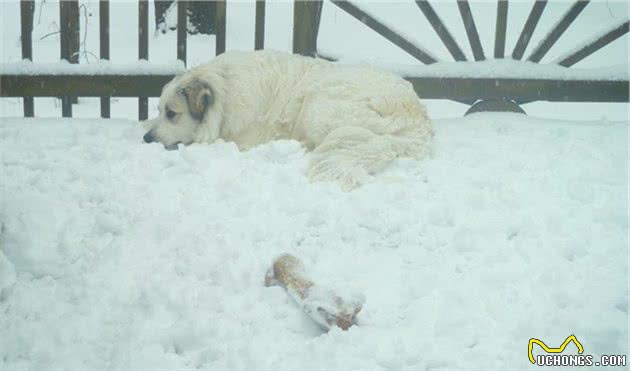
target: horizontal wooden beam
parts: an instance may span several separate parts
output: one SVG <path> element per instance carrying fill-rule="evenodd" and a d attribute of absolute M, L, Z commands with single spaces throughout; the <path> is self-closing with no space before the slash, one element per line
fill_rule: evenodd
<path fill-rule="evenodd" d="M 479 99 L 512 99 L 519 102 L 530 101 L 583 102 L 629 102 L 629 81 L 558 80 L 490 78 L 472 78 L 452 77 L 448 78 L 430 77 L 404 77 L 411 82 L 420 97 L 430 99 L 447 99 L 463 101 L 473 101 Z M 56 97 L 66 95 L 89 97 L 111 96 L 126 97 L 159 97 L 163 86 L 172 79 L 174 75 L 94 75 L 88 76 L 66 75 L 0 75 L 0 97 Z"/>
<path fill-rule="evenodd" d="M 0 75 L 0 96 L 5 97 L 25 96 L 46 97 L 56 97 L 64 95 L 87 97 L 111 96 L 122 97 L 159 97 L 163 86 L 175 77 L 172 75 L 91 75 L 87 76 L 79 75 L 68 75 L 58 74 L 56 75 Z"/>
<path fill-rule="evenodd" d="M 459 100 L 480 99 L 484 100 L 497 99 L 509 99 L 521 102 L 527 101 L 580 102 L 629 102 L 629 81 L 550 80 L 538 79 L 477 78 L 463 78 L 405 77 L 413 86 L 419 97 L 427 99 L 444 99 Z"/>

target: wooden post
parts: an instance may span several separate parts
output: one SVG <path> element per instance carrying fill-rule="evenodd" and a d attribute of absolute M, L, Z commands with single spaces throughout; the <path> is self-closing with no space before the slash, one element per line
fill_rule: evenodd
<path fill-rule="evenodd" d="M 418 60 L 425 64 L 431 64 L 437 62 L 437 58 L 432 55 L 426 50 L 402 36 L 377 19 L 373 17 L 356 5 L 349 1 L 345 0 L 331 0 L 330 2 L 364 24 L 386 39 L 406 52 Z M 294 33 L 296 25 L 299 25 L 294 18 Z M 294 38 L 294 52 L 295 50 L 295 36 Z"/>
<path fill-rule="evenodd" d="M 27 59 L 32 61 L 32 36 L 33 24 L 34 2 L 31 0 L 22 0 L 20 5 L 21 19 L 21 33 L 22 55 L 22 59 Z M 23 97 L 23 101 L 24 117 L 34 117 L 34 97 Z"/>
<path fill-rule="evenodd" d="M 547 0 L 536 0 L 533 5 L 529 15 L 523 28 L 520 35 L 515 47 L 514 48 L 512 54 L 512 59 L 520 60 L 522 57 L 541 17 L 545 7 L 547 4 Z"/>
<path fill-rule="evenodd" d="M 582 60 L 593 53 L 629 32 L 630 21 L 627 21 L 595 40 L 575 51 L 571 52 L 571 54 L 562 58 L 558 63 L 560 66 L 569 67 Z"/>
<path fill-rule="evenodd" d="M 80 43 L 79 20 L 79 7 L 78 0 L 66 0 L 59 2 L 60 16 L 60 57 L 71 63 L 75 64 L 79 62 L 79 47 Z M 72 117 L 72 103 L 78 102 L 76 97 L 62 97 L 62 117 Z"/>
<path fill-rule="evenodd" d="M 187 13 L 188 5 L 186 0 L 178 0 L 177 7 L 177 59 L 183 61 L 186 66 L 187 52 Z"/>
<path fill-rule="evenodd" d="M 317 50 L 317 38 L 322 6 L 322 0 L 295 0 L 294 5 L 293 42 L 293 53 L 308 56 L 316 56 Z"/>
<path fill-rule="evenodd" d="M 457 43 L 450 33 L 448 29 L 434 10 L 428 0 L 417 0 L 416 4 L 423 13 L 425 17 L 430 23 L 434 30 L 440 38 L 444 45 L 448 49 L 455 61 L 467 61 L 466 57 Z"/>
<path fill-rule="evenodd" d="M 100 59 L 105 60 L 109 60 L 110 56 L 109 35 L 109 0 L 100 0 L 99 7 L 99 27 L 100 49 Z M 100 97 L 101 117 L 106 118 L 111 118 L 111 106 L 110 97 Z"/>
<path fill-rule="evenodd" d="M 139 0 L 139 13 L 138 23 L 139 27 L 138 32 L 139 43 L 138 56 L 138 60 L 148 60 L 148 0 Z M 139 103 L 139 107 L 138 114 L 139 120 L 146 120 L 148 117 L 148 98 L 145 96 L 141 96 L 138 101 Z"/>
<path fill-rule="evenodd" d="M 264 49 L 265 20 L 265 0 L 256 0 L 255 21 L 255 50 L 259 50 Z"/>
<path fill-rule="evenodd" d="M 216 11 L 215 15 L 216 19 L 216 36 L 215 55 L 219 55 L 226 51 L 226 5 L 225 0 L 217 0 L 215 4 L 216 4 Z"/>
<path fill-rule="evenodd" d="M 475 61 L 485 60 L 485 57 L 478 33 L 471 10 L 469 4 L 467 0 L 457 0 L 457 4 L 459 9 L 462 20 L 463 21 L 468 38 L 474 57 Z"/>
<path fill-rule="evenodd" d="M 508 0 L 497 0 L 497 13 L 495 31 L 495 38 L 494 57 L 497 59 L 504 58 L 505 46 L 507 24 L 508 4 Z"/>
<path fill-rule="evenodd" d="M 561 20 L 554 27 L 540 43 L 532 53 L 528 59 L 528 61 L 539 63 L 545 55 L 563 34 L 588 4 L 589 0 L 577 0 L 574 4 L 565 14 Z"/>

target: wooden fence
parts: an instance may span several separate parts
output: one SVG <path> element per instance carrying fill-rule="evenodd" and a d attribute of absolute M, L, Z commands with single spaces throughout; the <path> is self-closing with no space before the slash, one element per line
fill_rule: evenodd
<path fill-rule="evenodd" d="M 485 109 L 521 111 L 518 104 L 539 100 L 554 101 L 629 102 L 629 80 L 547 79 L 403 76 L 411 82 L 419 96 L 426 98 L 454 100 L 473 105 L 469 112 Z M 24 97 L 24 116 L 30 117 L 34 115 L 33 97 L 62 97 L 62 116 L 72 117 L 72 96 L 101 97 L 101 117 L 110 118 L 110 97 L 139 97 L 139 119 L 146 119 L 148 114 L 148 97 L 158 97 L 164 84 L 173 78 L 173 74 L 124 74 L 21 74 L 0 74 L 0 97 Z M 301 1 L 294 2 L 293 53 L 318 57 L 317 40 L 322 8 L 322 1 Z M 330 2 L 403 50 L 422 63 L 431 64 L 438 61 L 431 53 L 399 34 L 352 2 L 348 1 L 332 0 Z M 78 0 L 60 0 L 61 37 L 60 56 L 70 62 L 78 62 L 78 57 L 79 7 Z M 576 2 L 538 45 L 526 60 L 538 63 L 568 28 L 590 1 L 581 0 Z M 416 5 L 429 22 L 453 58 L 454 63 L 468 61 L 458 44 L 427 0 L 417 0 Z M 628 21 L 564 57 L 557 63 L 561 66 L 570 67 L 628 32 Z M 546 5 L 546 0 L 535 0 L 510 58 L 521 60 Z M 475 61 L 486 59 L 468 1 L 456 0 Z M 32 60 L 33 0 L 21 0 L 22 58 Z M 494 50 L 494 58 L 505 58 L 505 37 L 507 26 L 508 1 L 498 0 Z M 177 4 L 177 33 L 176 54 L 178 59 L 186 63 L 186 25 L 188 1 L 179 0 Z M 138 60 L 148 60 L 148 0 L 139 0 Z M 100 0 L 99 11 L 100 59 L 109 59 L 109 0 Z M 224 53 L 226 45 L 226 2 L 219 0 L 216 5 L 216 34 L 215 55 Z M 256 0 L 254 49 L 263 49 L 265 37 L 265 0 Z"/>
<path fill-rule="evenodd" d="M 426 98 L 446 98 L 473 105 L 467 113 L 483 110 L 501 110 L 523 112 L 519 105 L 537 100 L 568 102 L 629 102 L 629 85 L 628 80 L 619 81 L 592 80 L 587 78 L 570 80 L 562 79 L 485 78 L 443 78 L 403 76 L 412 83 L 419 96 Z M 418 46 L 383 23 L 350 1 L 331 0 L 329 1 L 422 63 L 428 65 L 439 61 L 427 51 Z M 588 4 L 590 0 L 577 0 L 529 56 L 527 61 L 538 63 L 568 28 Z M 465 62 L 467 59 L 459 46 L 428 0 L 416 0 L 415 4 L 427 19 L 440 39 L 456 62 Z M 629 21 L 626 21 L 605 34 L 575 50 L 567 55 L 558 62 L 560 66 L 569 67 L 589 56 L 628 32 Z M 547 0 L 535 0 L 512 53 L 511 58 L 515 60 L 521 60 L 532 36 L 547 4 Z M 468 0 L 456 0 L 475 62 L 486 60 Z M 507 26 L 508 0 L 497 0 L 497 13 L 495 33 L 494 58 L 499 59 L 505 58 L 505 38 Z"/>
<path fill-rule="evenodd" d="M 139 119 L 146 119 L 148 115 L 148 97 L 159 96 L 162 86 L 173 78 L 173 75 L 145 75 L 141 74 L 123 75 L 82 75 L 62 73 L 58 74 L 4 74 L 0 76 L 0 97 L 24 97 L 24 117 L 34 117 L 33 97 L 62 97 L 62 117 L 72 117 L 72 99 L 66 96 L 101 97 L 101 117 L 109 118 L 111 109 L 110 97 L 139 97 Z M 59 2 L 60 20 L 60 57 L 72 63 L 78 63 L 79 15 L 79 0 L 64 0 Z M 33 0 L 21 0 L 21 26 L 22 58 L 32 60 L 32 50 Z M 138 60 L 148 60 L 149 50 L 149 4 L 148 0 L 138 0 Z M 110 60 L 110 34 L 109 0 L 99 0 L 99 23 L 100 59 Z M 177 38 L 176 51 L 177 59 L 186 63 L 187 45 L 187 34 L 186 30 L 188 1 L 179 0 L 177 4 Z M 216 7 L 216 33 L 215 56 L 225 52 L 226 28 L 226 10 L 225 1 L 219 0 Z M 256 49 L 264 48 L 264 1 L 256 1 Z"/>

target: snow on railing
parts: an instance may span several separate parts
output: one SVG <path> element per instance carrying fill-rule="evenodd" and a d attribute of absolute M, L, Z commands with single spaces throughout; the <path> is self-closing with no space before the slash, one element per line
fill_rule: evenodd
<path fill-rule="evenodd" d="M 84 75 L 98 77 L 109 75 L 132 75 L 143 77 L 145 81 L 148 75 L 154 75 L 158 78 L 182 71 L 179 67 L 165 66 L 154 66 L 150 64 L 124 65 L 106 65 L 101 62 L 95 66 L 83 64 L 75 68 L 68 65 L 11 64 L 0 67 L 2 75 L 11 75 L 13 79 L 23 76 L 28 80 L 35 75 Z M 79 45 L 79 0 L 59 0 L 60 30 L 60 58 L 78 65 Z M 20 3 L 22 58 L 32 60 L 32 39 L 34 8 L 35 4 L 34 0 L 22 0 Z M 149 52 L 149 0 L 138 0 L 138 26 L 137 31 L 139 60 L 148 60 Z M 100 58 L 105 60 L 109 59 L 110 45 L 110 0 L 100 0 L 98 13 L 99 23 Z M 215 5 L 216 42 L 215 49 L 217 56 L 225 51 L 226 29 L 226 7 L 225 0 L 216 0 Z M 264 1 L 258 1 L 256 5 L 256 46 L 261 49 L 264 42 Z M 186 27 L 177 27 L 177 40 L 176 47 L 177 59 L 186 63 L 187 47 L 186 42 Z M 190 1 L 180 0 L 177 4 L 177 24 L 186 26 Z M 76 97 L 62 96 L 62 116 L 72 117 L 72 104 Z M 139 95 L 138 100 L 139 119 L 146 119 L 148 114 L 148 97 Z M 33 96 L 40 96 L 35 94 L 24 97 L 24 116 L 29 117 L 34 116 L 34 105 Z M 110 117 L 110 96 L 101 96 L 101 117 Z M 9 96 L 10 92 L 6 91 L 7 79 L 5 79 L 5 86 L 0 85 L 2 96 Z M 8 86 L 19 87 L 20 83 L 13 81 Z M 65 84 L 68 82 L 57 79 L 54 84 Z M 30 86 L 31 93 L 37 90 L 35 86 Z M 42 88 L 46 84 L 42 82 Z"/>
<path fill-rule="evenodd" d="M 331 0 L 332 3 L 392 43 L 424 64 L 411 66 L 384 64 L 377 60 L 369 64 L 399 73 L 410 81 L 421 97 L 446 98 L 472 105 L 469 111 L 486 110 L 492 105 L 494 110 L 523 111 L 516 105 L 537 100 L 560 101 L 628 101 L 628 72 L 626 66 L 613 66 L 593 70 L 567 69 L 629 32 L 629 24 L 627 20 L 613 29 L 594 37 L 552 64 L 538 64 L 549 50 L 553 47 L 588 4 L 588 1 L 577 0 L 552 27 L 525 61 L 522 60 L 547 4 L 546 0 L 531 2 L 532 7 L 511 54 L 511 59 L 505 56 L 508 4 L 508 0 L 497 0 L 494 60 L 487 60 L 480 41 L 473 14 L 467 1 L 457 1 L 461 18 L 475 62 L 469 62 L 451 33 L 430 4 L 429 0 L 419 0 L 415 2 L 453 58 L 457 63 L 443 63 L 413 42 L 411 37 L 393 29 L 363 9 L 358 0 Z M 335 58 L 330 53 L 322 52 L 315 47 L 316 55 Z M 343 63 L 357 63 L 343 58 L 336 58 Z"/>
<path fill-rule="evenodd" d="M 9 75 L 112 75 L 173 75 L 181 73 L 185 70 L 184 62 L 180 60 L 174 61 L 168 64 L 156 64 L 142 59 L 132 63 L 120 64 L 114 64 L 107 60 L 101 60 L 97 63 L 81 64 L 71 64 L 64 60 L 56 63 L 34 63 L 28 60 L 24 60 L 20 62 L 8 63 L 0 64 L 0 74 Z"/>
<path fill-rule="evenodd" d="M 359 1 L 331 0 L 331 4 L 341 9 L 425 65 L 406 65 L 384 64 L 379 61 L 357 61 L 341 56 L 339 64 L 365 63 L 398 73 L 410 81 L 421 97 L 437 99 L 450 99 L 472 105 L 485 99 L 521 103 L 537 100 L 560 101 L 628 101 L 628 72 L 625 65 L 594 69 L 567 68 L 628 33 L 628 20 L 607 32 L 593 37 L 552 64 L 537 64 L 569 27 L 587 5 L 587 1 L 577 0 L 550 30 L 526 61 L 521 60 L 545 7 L 545 1 L 534 2 L 510 58 L 505 57 L 508 4 L 507 0 L 497 0 L 494 60 L 486 60 L 470 7 L 465 1 L 457 2 L 468 40 L 476 61 L 469 61 L 428 0 L 417 0 L 416 4 L 451 54 L 456 63 L 441 61 L 427 49 L 377 15 L 373 15 L 362 9 Z M 70 118 L 72 114 L 72 100 L 79 96 L 97 96 L 101 98 L 101 117 L 110 117 L 110 96 L 138 97 L 139 119 L 146 119 L 148 111 L 148 97 L 158 95 L 168 79 L 184 70 L 187 52 L 186 27 L 189 1 L 181 0 L 177 2 L 177 58 L 181 62 L 154 65 L 148 62 L 148 0 L 138 0 L 138 62 L 131 64 L 112 64 L 105 60 L 109 58 L 109 0 L 100 0 L 99 7 L 100 62 L 91 64 L 69 64 L 64 62 L 49 64 L 32 63 L 28 61 L 0 65 L 0 96 L 24 96 L 24 116 L 34 116 L 33 97 L 42 96 L 62 97 L 62 115 Z M 294 4 L 293 25 L 293 53 L 312 56 L 329 54 L 317 49 L 317 38 L 323 2 L 295 0 Z M 62 58 L 70 59 L 77 52 L 78 18 L 79 0 L 60 1 L 60 15 L 67 21 L 60 24 Z M 32 59 L 32 46 L 33 0 L 22 0 L 21 5 L 22 58 Z M 226 12 L 225 0 L 217 0 L 215 19 L 217 25 L 216 56 L 225 51 Z M 255 49 L 264 49 L 265 0 L 256 0 Z"/>
<path fill-rule="evenodd" d="M 378 60 L 359 60 L 350 58 L 340 57 L 337 63 L 346 64 L 367 64 L 371 66 L 394 72 L 405 77 L 443 77 L 476 79 L 477 78 L 495 78 L 557 80 L 578 80 L 617 81 L 628 80 L 630 74 L 626 65 L 616 65 L 603 68 L 591 69 L 568 68 L 554 64 L 544 64 L 508 59 L 496 59 L 480 61 L 455 62 L 438 62 L 428 65 L 412 64 L 414 65 L 384 63 Z M 334 54 L 325 52 L 323 54 L 330 56 Z"/>
<path fill-rule="evenodd" d="M 626 21 L 622 22 L 610 30 L 605 30 L 592 36 L 581 44 L 570 50 L 565 54 L 557 59 L 555 63 L 568 67 L 573 65 L 620 37 L 626 34 L 629 29 L 630 21 Z"/>

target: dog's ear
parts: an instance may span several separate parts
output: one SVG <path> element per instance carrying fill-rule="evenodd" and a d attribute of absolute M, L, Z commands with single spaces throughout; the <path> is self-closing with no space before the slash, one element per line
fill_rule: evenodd
<path fill-rule="evenodd" d="M 186 99 L 191 116 L 197 120 L 201 120 L 210 106 L 214 103 L 214 96 L 213 91 L 209 84 L 198 79 L 195 79 L 183 87 L 182 93 Z"/>

